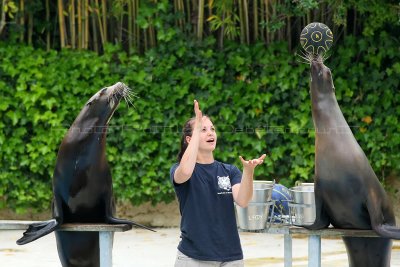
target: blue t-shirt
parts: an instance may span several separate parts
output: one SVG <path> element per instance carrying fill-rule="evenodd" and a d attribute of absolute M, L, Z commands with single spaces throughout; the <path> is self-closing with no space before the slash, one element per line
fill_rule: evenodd
<path fill-rule="evenodd" d="M 180 184 L 175 183 L 173 179 L 178 163 L 172 166 L 170 172 L 170 178 L 174 186 L 179 202 L 181 216 L 181 240 L 178 246 L 179 251 L 192 258 L 200 260 L 217 261 L 223 262 L 243 259 L 243 255 L 237 228 L 232 191 L 232 186 L 241 182 L 242 175 L 239 169 L 233 165 L 226 164 L 216 161 L 211 164 L 202 164 L 196 163 L 193 173 L 190 179 L 184 183 Z"/>

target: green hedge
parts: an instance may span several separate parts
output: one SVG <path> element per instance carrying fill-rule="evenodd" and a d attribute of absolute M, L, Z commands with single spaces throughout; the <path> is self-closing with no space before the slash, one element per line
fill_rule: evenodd
<path fill-rule="evenodd" d="M 268 156 L 265 164 L 256 170 L 256 179 L 274 179 L 288 186 L 299 180 L 313 180 L 314 136 L 310 109 L 308 65 L 299 63 L 299 57 L 288 52 L 287 44 L 279 43 L 266 47 L 262 44 L 249 47 L 229 44 L 221 51 L 213 49 L 215 41 L 208 38 L 202 45 L 178 39 L 166 42 L 143 56 L 127 56 L 120 48 L 109 46 L 101 57 L 93 53 L 67 50 L 49 53 L 29 47 L 0 43 L 0 89 L 1 99 L 0 140 L 1 152 L 0 195 L 1 205 L 21 212 L 30 207 L 40 210 L 49 208 L 52 194 L 51 183 L 58 148 L 63 136 L 88 98 L 103 87 L 122 81 L 132 88 L 137 95 L 131 108 L 122 102 L 111 121 L 107 144 L 108 159 L 112 168 L 115 194 L 119 199 L 129 200 L 133 203 L 170 201 L 175 197 L 169 181 L 169 168 L 174 163 L 179 147 L 180 130 L 184 121 L 193 114 L 193 99 L 198 99 L 204 113 L 210 115 L 217 127 L 219 141 L 215 155 L 217 159 L 240 165 L 239 154 L 249 159 L 267 152 Z M 400 60 L 399 40 L 381 33 L 382 35 L 358 40 L 348 36 L 344 43 L 336 46 L 326 63 L 333 71 L 337 97 L 345 116 L 378 176 L 382 179 L 391 172 L 400 170 L 399 137 L 400 98 L 399 91 Z"/>

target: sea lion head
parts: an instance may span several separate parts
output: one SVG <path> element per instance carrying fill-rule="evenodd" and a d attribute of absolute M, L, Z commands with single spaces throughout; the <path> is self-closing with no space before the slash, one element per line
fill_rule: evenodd
<path fill-rule="evenodd" d="M 67 138 L 75 140 L 82 140 L 92 133 L 105 133 L 109 122 L 114 112 L 120 103 L 121 99 L 125 99 L 126 103 L 131 103 L 130 98 L 131 90 L 123 83 L 119 82 L 111 86 L 107 87 L 101 89 L 88 100 L 75 120 L 69 131 L 70 133 Z"/>
<path fill-rule="evenodd" d="M 131 90 L 123 83 L 119 82 L 114 85 L 107 87 L 101 89 L 89 99 L 83 108 L 80 115 L 82 114 L 86 115 L 85 117 L 89 119 L 92 118 L 96 118 L 99 125 L 107 125 L 112 116 L 114 112 L 118 106 L 122 98 L 127 99 Z"/>
<path fill-rule="evenodd" d="M 331 71 L 329 68 L 324 65 L 322 60 L 315 59 L 310 62 L 311 67 L 311 71 L 310 78 L 311 86 L 310 84 L 312 94 L 324 94 L 328 93 L 329 94 L 333 93 L 335 89 L 334 86 Z"/>

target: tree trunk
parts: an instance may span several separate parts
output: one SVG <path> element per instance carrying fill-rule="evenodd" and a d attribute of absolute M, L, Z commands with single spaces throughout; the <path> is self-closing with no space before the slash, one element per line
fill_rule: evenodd
<path fill-rule="evenodd" d="M 28 13 L 28 44 L 31 45 L 32 45 L 33 28 L 33 14 L 30 10 Z"/>
<path fill-rule="evenodd" d="M 202 40 L 203 32 L 204 13 L 204 0 L 199 0 L 198 11 L 198 15 L 197 36 L 198 40 Z"/>
<path fill-rule="evenodd" d="M 19 23 L 22 30 L 21 30 L 20 34 L 20 38 L 19 38 L 21 43 L 24 42 L 25 30 L 25 4 L 24 0 L 21 0 L 20 3 L 20 21 Z M 3 10 L 5 13 L 4 8 L 4 4 L 3 6 Z M 3 1 L 8 1 L 6 0 L 5 0 Z M 4 3 L 5 5 L 5 2 Z M 4 17 L 5 19 L 5 16 Z"/>
<path fill-rule="evenodd" d="M 60 46 L 62 48 L 64 48 L 66 43 L 65 40 L 66 36 L 65 35 L 65 27 L 64 14 L 63 4 L 62 0 L 58 0 L 58 16 L 59 22 Z"/>
<path fill-rule="evenodd" d="M 243 0 L 242 5 L 243 3 L 243 8 L 244 22 L 244 26 L 246 41 L 247 44 L 250 44 L 249 24 L 248 4 L 247 0 Z"/>
<path fill-rule="evenodd" d="M 71 2 L 70 20 L 70 25 L 71 43 L 72 49 L 75 49 L 76 47 L 76 26 L 75 9 L 75 1 L 73 0 Z"/>
<path fill-rule="evenodd" d="M 108 41 L 108 37 L 107 20 L 107 0 L 102 0 L 102 12 L 103 32 L 104 43 L 106 43 Z"/>
<path fill-rule="evenodd" d="M 47 28 L 46 31 L 46 50 L 49 51 L 50 51 L 51 47 L 51 35 L 49 28 Z M 45 2 L 46 8 L 46 24 L 49 25 L 50 23 L 50 7 L 49 0 L 46 0 L 46 4 Z"/>

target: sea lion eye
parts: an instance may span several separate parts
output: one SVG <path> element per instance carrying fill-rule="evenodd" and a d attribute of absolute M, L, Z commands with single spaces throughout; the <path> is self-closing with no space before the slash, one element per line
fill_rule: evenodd
<path fill-rule="evenodd" d="M 108 88 L 104 88 L 100 91 L 100 95 L 102 95 L 106 93 L 107 89 Z"/>

